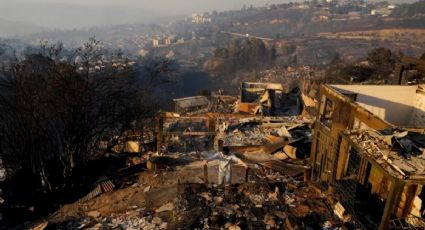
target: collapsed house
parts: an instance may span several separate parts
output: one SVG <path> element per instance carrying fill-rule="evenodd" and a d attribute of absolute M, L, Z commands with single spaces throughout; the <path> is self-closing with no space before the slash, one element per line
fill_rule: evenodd
<path fill-rule="evenodd" d="M 180 152 L 203 151 L 212 149 L 213 145 L 213 141 L 215 134 L 215 125 L 214 118 L 206 115 L 200 116 L 181 116 L 174 114 L 173 116 L 169 116 L 173 114 L 165 114 L 160 117 L 157 132 L 157 151 L 164 153 L 167 152 Z"/>
<path fill-rule="evenodd" d="M 342 218 L 353 219 L 364 229 L 424 229 L 425 191 L 425 137 L 424 133 L 425 119 L 425 90 L 420 86 L 325 85 L 321 85 L 320 90 L 319 109 L 317 114 L 310 159 L 312 167 L 311 180 L 330 192 L 336 200 L 336 211 Z"/>
<path fill-rule="evenodd" d="M 207 97 L 203 96 L 193 96 L 195 97 L 190 97 L 175 99 L 173 100 L 175 104 L 175 109 L 176 113 L 182 114 L 183 113 L 191 112 L 205 108 L 209 108 L 210 102 Z"/>
<path fill-rule="evenodd" d="M 289 144 L 292 144 L 291 153 L 286 153 L 288 158 L 296 158 L 296 152 L 298 147 L 298 157 L 307 156 L 310 152 L 309 148 L 302 148 L 311 143 L 311 120 L 294 117 L 262 117 L 250 115 L 211 113 L 207 113 L 197 116 L 174 116 L 170 113 L 162 115 L 159 119 L 157 141 L 157 149 L 162 152 L 203 151 L 213 150 L 218 151 L 225 145 L 234 151 L 241 152 L 256 148 L 261 149 L 264 153 L 273 154 L 278 150 L 285 151 L 282 148 Z"/>
<path fill-rule="evenodd" d="M 300 88 L 295 88 L 289 92 L 284 91 L 282 84 L 274 83 L 260 83 L 244 82 L 241 86 L 241 91 L 240 102 L 237 106 L 237 111 L 243 113 L 268 116 L 295 116 L 301 114 L 303 107 Z"/>
<path fill-rule="evenodd" d="M 195 151 L 213 149 L 206 142 L 213 143 L 214 150 L 218 150 L 225 146 L 230 147 L 234 150 L 242 151 L 247 148 L 259 148 L 269 145 L 283 147 L 290 143 L 300 143 L 305 140 L 304 136 L 310 128 L 307 124 L 311 122 L 296 118 L 303 112 L 303 106 L 300 89 L 296 88 L 287 94 L 282 85 L 277 83 L 254 83 L 246 82 L 242 84 L 240 97 L 218 94 L 174 99 L 175 105 L 175 113 L 164 114 L 160 119 L 158 130 L 158 150 L 164 149 L 169 152 L 175 144 L 185 145 L 177 148 L 181 151 Z M 296 147 L 291 148 L 287 147 L 286 152 L 291 151 L 291 157 L 295 158 Z M 266 153 L 271 154 L 278 150 L 273 147 Z M 293 140 L 290 132 L 298 133 Z M 190 145 L 198 147 L 187 149 Z M 298 152 L 302 152 L 300 147 Z M 202 138 L 204 141 L 199 142 Z M 309 153 L 310 151 L 302 150 Z"/>
<path fill-rule="evenodd" d="M 199 96 L 189 97 L 174 99 L 175 113 L 182 115 L 186 115 L 191 116 L 200 114 L 204 114 L 208 112 L 233 113 L 234 111 L 234 105 L 238 99 L 238 96 L 226 95 L 214 94 L 207 96 Z"/>
<path fill-rule="evenodd" d="M 296 117 L 263 117 L 251 115 L 212 113 L 206 113 L 201 116 L 180 116 L 168 113 L 163 115 L 159 120 L 157 136 L 157 148 L 161 157 L 174 155 L 177 159 L 189 153 L 199 159 L 221 150 L 223 146 L 228 147 L 233 153 L 246 160 L 283 173 L 291 176 L 302 175 L 309 171 L 308 158 L 310 152 L 311 140 L 311 120 L 306 120 Z"/>

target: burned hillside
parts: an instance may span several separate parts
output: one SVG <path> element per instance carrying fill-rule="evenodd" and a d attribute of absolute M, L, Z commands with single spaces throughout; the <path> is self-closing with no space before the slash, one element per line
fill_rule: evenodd
<path fill-rule="evenodd" d="M 259 229 L 387 230 L 398 229 L 425 229 L 425 0 L 368 1 L 364 0 L 316 0 L 287 2 L 253 0 L 213 1 L 197 4 L 195 0 L 157 1 L 142 0 L 136 1 L 62 0 L 58 2 L 42 0 L 4 0 L 0 12 L 0 229 L 130 229 L 218 229 L 222 230 Z"/>

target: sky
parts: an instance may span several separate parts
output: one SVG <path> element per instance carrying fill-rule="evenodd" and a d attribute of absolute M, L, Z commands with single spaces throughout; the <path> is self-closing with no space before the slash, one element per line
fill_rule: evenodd
<path fill-rule="evenodd" d="M 94 26 L 113 25 L 126 23 L 149 22 L 156 18 L 186 14 L 188 15 L 194 12 L 209 12 L 216 10 L 241 9 L 243 5 L 253 5 L 258 6 L 268 4 L 287 2 L 289 0 L 0 0 L 0 20 L 6 20 L 16 22 L 26 23 L 52 29 L 56 28 L 61 29 L 68 29 Z"/>

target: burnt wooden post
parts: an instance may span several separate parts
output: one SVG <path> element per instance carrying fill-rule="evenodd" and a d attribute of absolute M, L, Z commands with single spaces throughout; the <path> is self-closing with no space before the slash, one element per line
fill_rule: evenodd
<path fill-rule="evenodd" d="M 395 71 L 397 75 L 398 79 L 398 85 L 402 85 L 403 83 L 404 78 L 403 80 L 405 70 L 405 66 L 402 64 L 400 64 L 396 66 L 396 70 Z"/>
<path fill-rule="evenodd" d="M 304 172 L 304 182 L 306 182 L 310 181 L 311 177 L 311 168 L 309 169 L 305 169 Z"/>
<path fill-rule="evenodd" d="M 232 184 L 233 170 L 233 166 L 234 165 L 230 164 L 230 173 L 229 171 L 230 175 L 230 179 L 229 184 L 231 185 Z M 226 181 L 226 176 L 224 179 L 224 184 L 228 183 Z"/>
<path fill-rule="evenodd" d="M 396 179 L 392 179 L 392 183 L 386 202 L 383 214 L 379 228 L 379 230 L 384 230 L 388 229 L 391 216 L 395 208 L 395 203 L 396 205 L 399 201 L 402 191 L 404 187 L 404 182 L 400 181 Z"/>
<path fill-rule="evenodd" d="M 160 153 L 161 152 L 161 148 L 163 139 L 163 132 L 164 118 L 162 114 L 158 119 L 157 128 L 157 140 L 156 151 Z"/>
<path fill-rule="evenodd" d="M 206 163 L 204 166 L 204 180 L 207 185 L 208 183 L 208 167 Z"/>

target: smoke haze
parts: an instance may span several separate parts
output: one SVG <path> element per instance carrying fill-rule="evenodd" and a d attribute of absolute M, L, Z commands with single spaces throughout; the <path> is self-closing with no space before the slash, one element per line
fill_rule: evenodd
<path fill-rule="evenodd" d="M 68 29 L 92 26 L 114 25 L 126 23 L 153 22 L 158 18 L 172 16 L 187 14 L 194 12 L 210 12 L 214 10 L 218 10 L 241 9 L 244 5 L 248 6 L 252 5 L 256 6 L 269 4 L 287 2 L 280 0 L 270 0 L 266 1 L 262 0 L 0 0 L 0 20 L 5 20 L 13 22 L 25 23 L 51 29 Z"/>

